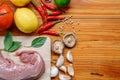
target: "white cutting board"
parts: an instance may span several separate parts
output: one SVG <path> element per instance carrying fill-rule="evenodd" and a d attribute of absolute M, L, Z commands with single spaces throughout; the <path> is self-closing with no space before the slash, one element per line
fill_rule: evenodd
<path fill-rule="evenodd" d="M 27 48 L 22 46 L 16 51 L 12 53 L 7 52 L 3 51 L 2 52 L 3 56 L 7 58 L 11 58 L 11 59 L 15 61 L 13 62 L 20 63 L 19 57 L 16 57 L 15 54 L 17 51 L 26 50 L 33 50 L 38 51 L 43 58 L 45 62 L 45 70 L 46 68 L 45 73 L 37 80 L 50 80 L 50 68 L 51 54 L 51 41 L 49 37 L 47 37 L 47 39 L 45 43 L 42 47 L 38 48 L 34 48 L 30 47 L 32 48 Z M 15 41 L 19 41 L 23 43 L 21 44 L 25 46 L 30 46 L 33 39 L 37 38 L 39 36 L 13 36 L 13 40 Z M 4 37 L 0 37 L 0 49 L 3 49 L 4 47 L 4 43 L 3 45 L 4 41 L 3 43 L 4 40 Z"/>

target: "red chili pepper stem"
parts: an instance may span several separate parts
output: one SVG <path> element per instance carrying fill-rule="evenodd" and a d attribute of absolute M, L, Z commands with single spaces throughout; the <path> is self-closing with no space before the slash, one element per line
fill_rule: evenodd
<path fill-rule="evenodd" d="M 50 12 L 47 12 L 49 16 L 53 15 L 53 13 L 49 11 Z"/>
<path fill-rule="evenodd" d="M 60 20 L 56 21 L 53 21 L 54 25 L 60 22 L 63 22 Z"/>
<path fill-rule="evenodd" d="M 35 8 L 36 6 L 36 5 L 32 0 L 31 3 Z"/>

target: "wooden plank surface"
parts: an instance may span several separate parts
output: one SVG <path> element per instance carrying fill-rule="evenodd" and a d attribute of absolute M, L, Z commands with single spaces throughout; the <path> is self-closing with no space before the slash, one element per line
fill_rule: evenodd
<path fill-rule="evenodd" d="M 80 25 L 78 26 L 75 24 L 76 25 L 74 29 L 74 30 L 76 33 L 78 38 L 78 42 L 77 45 L 72 51 L 74 58 L 75 76 L 73 79 L 74 80 L 120 80 L 120 20 L 116 19 L 117 20 L 109 19 L 104 19 L 106 20 L 100 19 L 77 19 L 73 21 L 76 22 L 80 22 Z M 64 33 L 66 33 L 70 31 L 73 31 L 73 28 L 70 27 L 70 25 L 66 25 L 65 28 Z M 104 76 L 91 75 L 91 73 L 99 73 L 103 75 Z M 52 29 L 60 31 L 59 30 L 57 26 Z M 68 49 L 66 49 L 64 53 L 64 57 L 65 56 Z M 56 55 L 51 58 L 56 59 L 57 59 L 58 55 L 57 57 Z M 68 65 L 67 60 L 65 64 L 66 66 Z M 56 39 L 54 38 L 56 37 L 52 37 L 52 40 Z M 81 29 L 80 30 L 80 31 L 77 30 Z M 57 39 L 59 39 L 58 37 Z"/>
<path fill-rule="evenodd" d="M 78 39 L 77 45 L 72 50 L 74 60 L 75 76 L 73 79 L 74 80 L 120 80 L 120 0 L 71 0 L 70 9 L 66 11 L 65 16 L 69 16 L 72 15 L 73 17 L 72 21 L 75 22 L 72 24 L 76 27 L 72 28 L 70 24 L 68 24 L 60 23 L 53 27 L 52 30 L 60 31 L 59 26 L 64 25 L 64 29 L 63 33 L 72 32 L 70 31 L 75 31 L 77 35 Z M 37 35 L 35 34 L 26 34 L 22 33 L 15 27 L 14 26 L 11 30 L 14 36 L 15 35 L 28 35 L 26 36 Z M 52 40 L 53 41 L 57 39 L 61 39 L 63 37 L 60 37 L 50 36 Z M 54 59 L 58 58 L 58 55 L 52 54 L 52 59 Z M 6 31 L 2 31 L 1 33 L 0 31 L 0 35 L 4 35 Z M 65 49 L 64 53 L 64 57 L 65 56 L 68 49 Z M 65 65 L 67 65 L 69 64 L 65 59 Z M 55 78 L 51 80 L 58 80 L 58 78 Z M 97 74 L 94 73 L 99 73 L 99 75 Z M 91 74 L 95 74 L 96 75 L 91 75 Z M 79 21 L 79 25 L 77 24 Z"/>
<path fill-rule="evenodd" d="M 68 14 L 70 14 L 74 15 L 75 18 L 120 18 L 120 0 L 72 0 L 70 7 L 71 7 L 68 11 L 67 10 Z"/>

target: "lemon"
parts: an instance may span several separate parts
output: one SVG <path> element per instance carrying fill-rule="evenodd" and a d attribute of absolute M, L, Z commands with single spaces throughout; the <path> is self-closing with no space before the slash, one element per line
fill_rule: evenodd
<path fill-rule="evenodd" d="M 26 33 L 31 33 L 35 31 L 38 27 L 38 21 L 37 17 L 34 13 L 33 11 L 28 8 L 17 8 L 16 13 L 15 11 L 14 17 L 15 23 L 18 29 L 23 32 Z"/>
<path fill-rule="evenodd" d="M 24 6 L 28 4 L 31 0 L 10 0 L 14 5 L 19 6 Z"/>

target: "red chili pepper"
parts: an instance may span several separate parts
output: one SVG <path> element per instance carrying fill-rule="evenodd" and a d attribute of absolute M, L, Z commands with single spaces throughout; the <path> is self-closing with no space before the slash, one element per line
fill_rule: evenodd
<path fill-rule="evenodd" d="M 62 14 L 62 11 L 49 11 L 48 14 L 50 16 L 56 16 Z"/>
<path fill-rule="evenodd" d="M 44 31 L 47 30 L 52 27 L 56 24 L 62 21 L 59 21 L 61 20 L 57 21 L 49 22 L 45 24 L 40 28 L 39 28 L 37 32 L 39 33 Z"/>
<path fill-rule="evenodd" d="M 45 6 L 45 5 L 42 4 L 40 0 L 40 4 L 47 18 L 48 15 L 47 10 Z"/>
<path fill-rule="evenodd" d="M 59 10 L 54 6 L 52 6 L 47 3 L 43 0 L 40 1 L 49 9 L 54 11 Z"/>
<path fill-rule="evenodd" d="M 45 34 L 57 36 L 61 36 L 59 35 L 61 34 L 54 31 L 46 30 L 48 31 L 44 31 L 40 33 L 40 35 Z"/>
<path fill-rule="evenodd" d="M 49 20 L 61 20 L 65 18 L 65 17 L 53 16 L 49 16 L 48 15 L 47 20 L 51 21 Z"/>
<path fill-rule="evenodd" d="M 40 7 L 36 5 L 32 0 L 31 2 L 33 6 L 34 6 L 41 16 L 43 23 L 46 21 L 45 15 Z"/>

